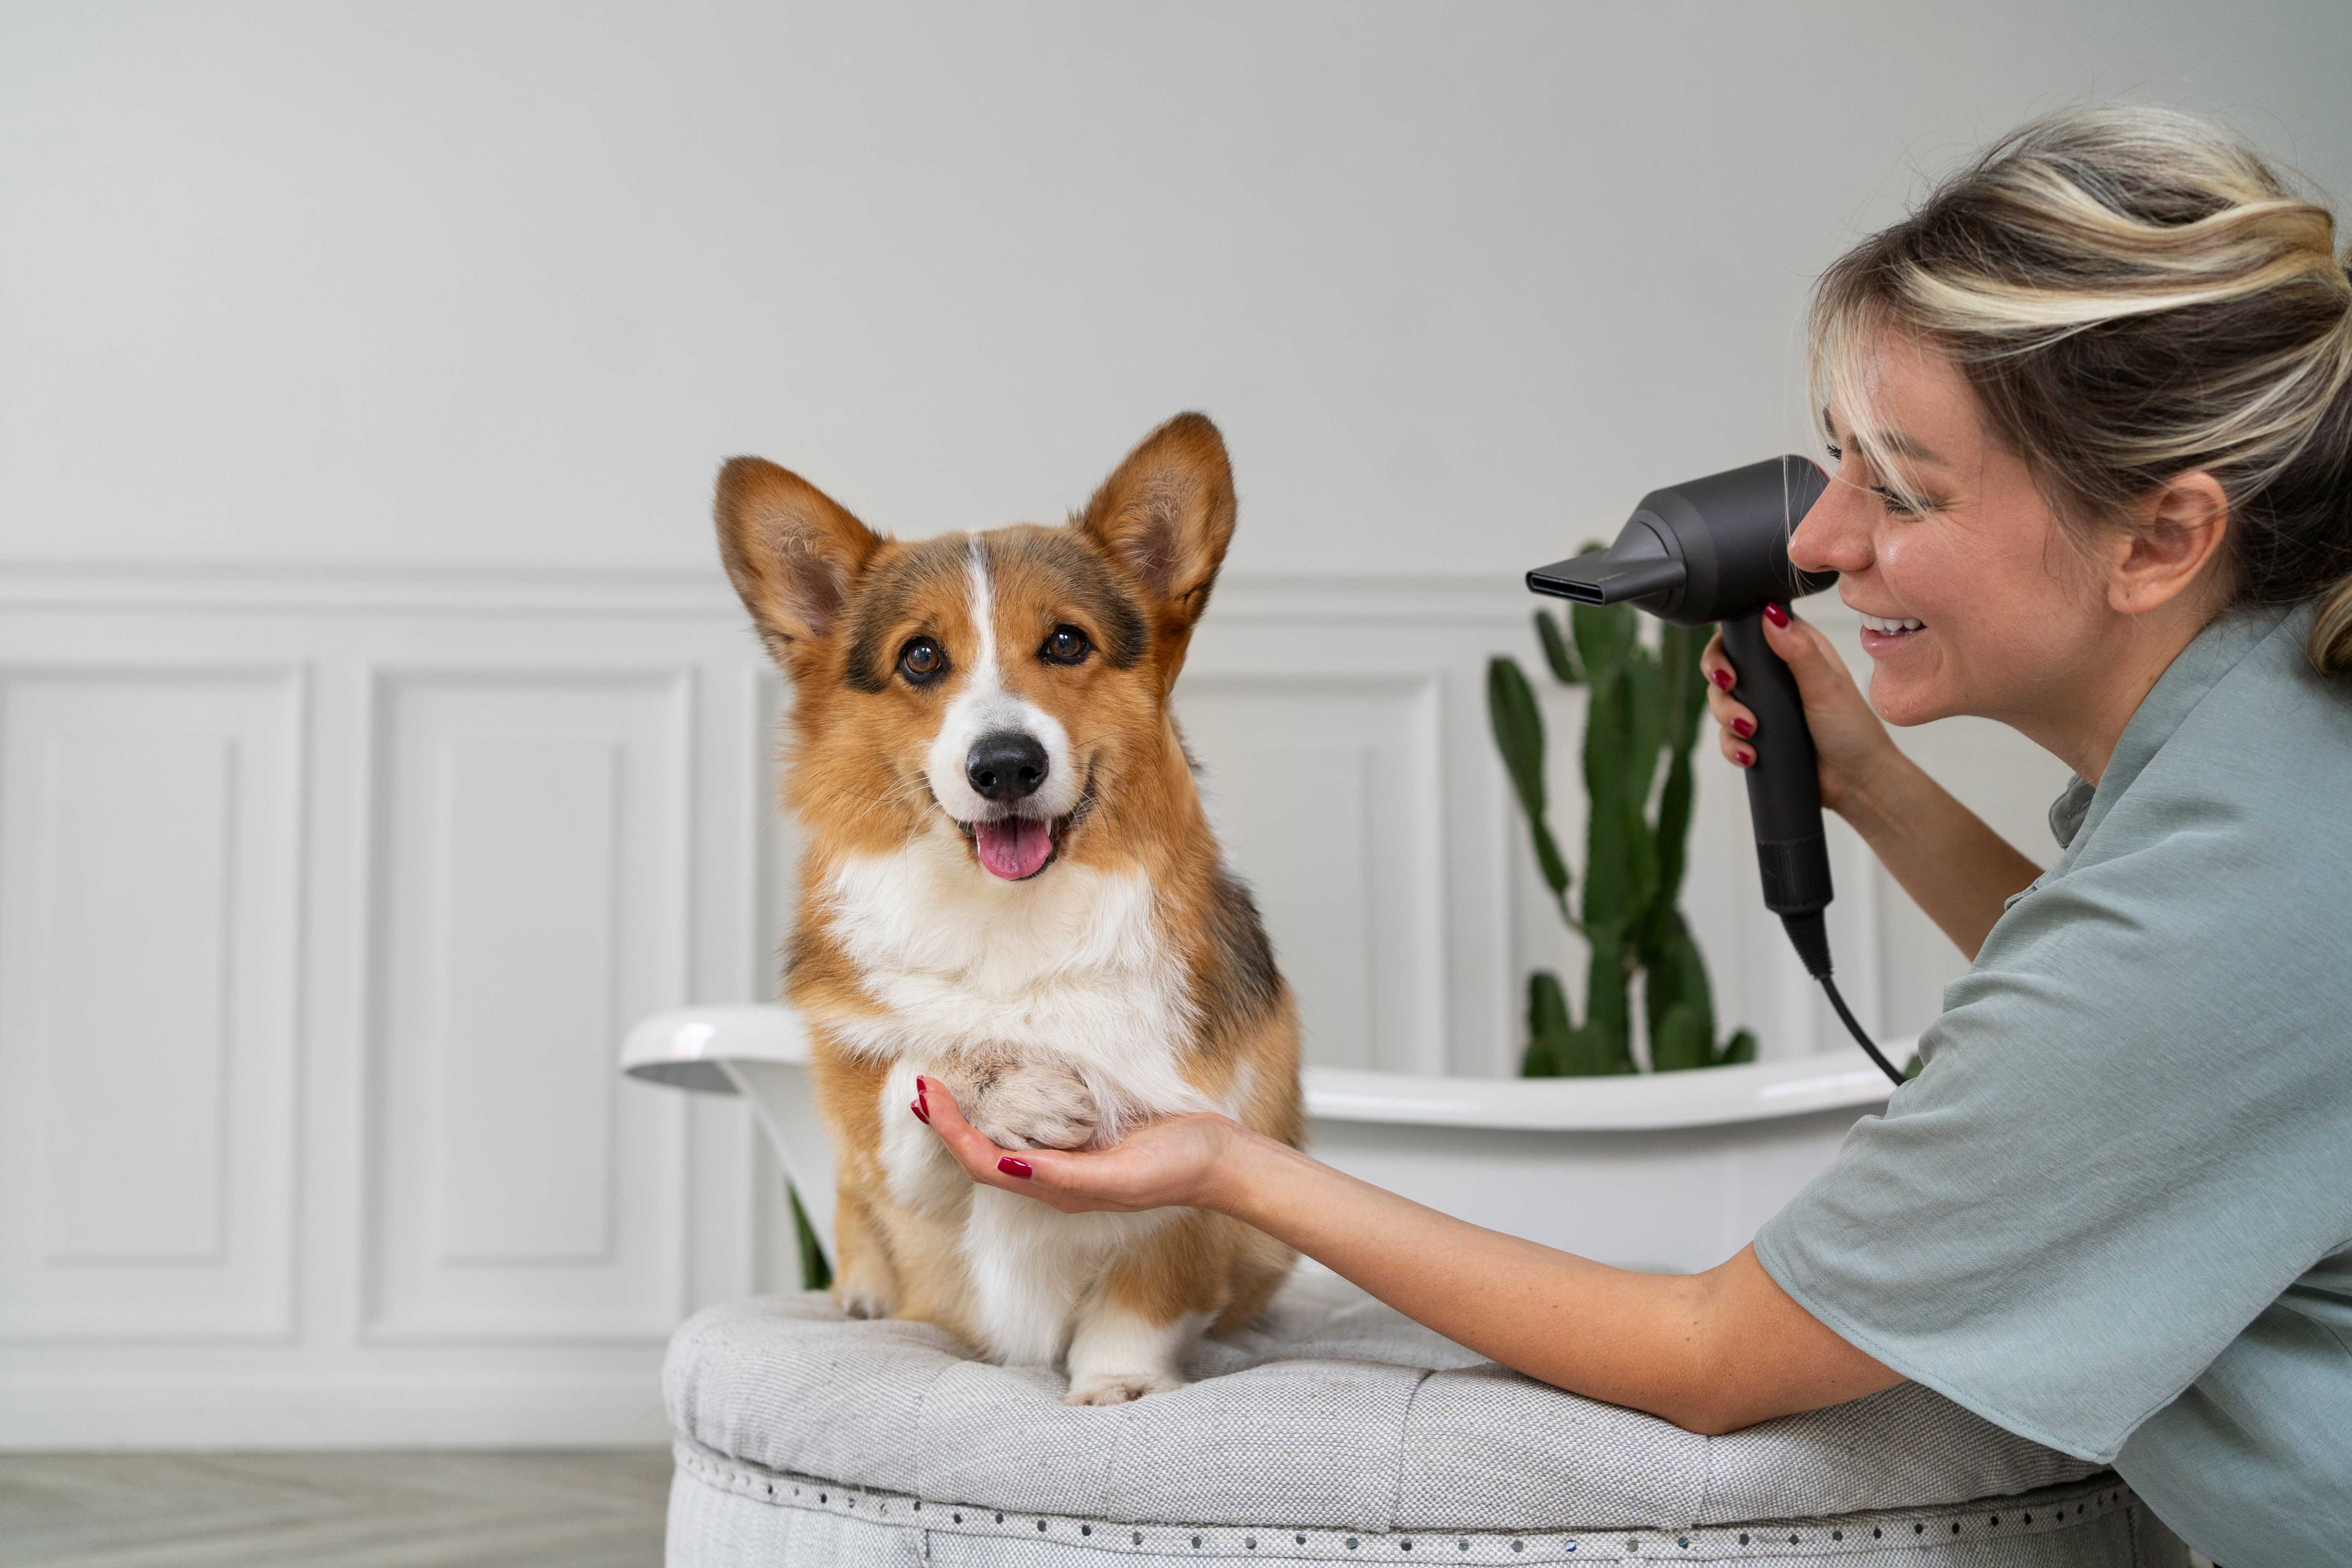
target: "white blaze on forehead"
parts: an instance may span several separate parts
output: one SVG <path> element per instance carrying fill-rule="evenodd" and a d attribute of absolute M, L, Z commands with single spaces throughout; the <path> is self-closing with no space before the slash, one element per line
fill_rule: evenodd
<path fill-rule="evenodd" d="M 971 668 L 975 687 L 983 682 L 992 692 L 1002 693 L 1002 671 L 997 661 L 992 596 L 984 552 L 977 535 L 971 538 L 967 552 L 967 571 L 970 611 L 977 640 Z"/>
<path fill-rule="evenodd" d="M 1053 715 L 1007 689 L 996 626 L 993 587 L 982 539 L 971 535 L 966 557 L 967 606 L 973 633 L 969 651 L 950 650 L 957 664 L 953 692 L 926 757 L 927 779 L 934 796 L 950 816 L 963 823 L 1012 814 L 972 791 L 966 774 L 966 762 L 974 742 L 984 734 L 1005 731 L 1025 732 L 1044 746 L 1048 761 L 1047 779 L 1036 795 L 1018 805 L 1018 814 L 1052 819 L 1066 816 L 1076 805 L 1079 784 L 1066 729 Z"/>

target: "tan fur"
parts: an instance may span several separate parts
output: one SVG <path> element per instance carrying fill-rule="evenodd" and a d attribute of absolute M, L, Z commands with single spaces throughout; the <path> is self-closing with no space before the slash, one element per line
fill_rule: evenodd
<path fill-rule="evenodd" d="M 1099 1099 L 1100 1073 L 1040 1042 L 916 1041 L 877 1049 L 899 1017 L 861 965 L 835 878 L 898 857 L 950 855 L 958 828 L 931 786 L 925 762 L 954 685 L 926 689 L 892 668 L 909 637 L 932 637 L 954 663 L 992 634 L 1003 691 L 1058 721 L 1087 787 L 1060 828 L 1054 858 L 1029 881 L 995 885 L 967 847 L 974 898 L 1045 898 L 1090 872 L 1147 883 L 1152 942 L 1179 984 L 1181 1030 L 1163 1047 L 1182 1085 L 1259 1132 L 1296 1145 L 1303 1136 L 1295 1013 L 1247 900 L 1224 870 L 1167 702 L 1234 529 L 1236 510 L 1222 438 L 1205 417 L 1186 414 L 1147 437 L 1066 528 L 1015 526 L 957 541 L 907 543 L 877 535 L 799 478 L 753 458 L 731 460 L 721 473 L 716 512 L 729 574 L 795 691 L 782 795 L 804 831 L 798 928 L 790 951 L 787 994 L 810 1020 L 821 1105 L 840 1152 L 837 1293 L 850 1310 L 930 1321 L 987 1349 L 964 1244 L 975 1197 L 963 1180 L 894 1194 L 886 1118 L 910 1114 L 884 1099 L 895 1062 L 942 1078 L 977 1127 L 1007 1146 L 1115 1141 L 1131 1110 Z M 1172 1326 L 1195 1318 L 1227 1331 L 1258 1312 L 1294 1264 L 1289 1249 L 1224 1216 L 1181 1210 L 1124 1232 L 1085 1282 L 1073 1321 L 1087 1344 L 1128 1322 Z M 1073 1400 L 1116 1402 L 1170 1384 L 1113 1367 L 1072 1392 Z M 1059 665 L 1030 651 L 1064 625 L 1085 630 L 1095 652 L 1078 665 Z M 991 626 L 976 626 L 956 551 L 985 565 Z"/>

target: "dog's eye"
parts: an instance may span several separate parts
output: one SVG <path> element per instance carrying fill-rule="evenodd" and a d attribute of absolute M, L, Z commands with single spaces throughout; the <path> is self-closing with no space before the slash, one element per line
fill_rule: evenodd
<path fill-rule="evenodd" d="M 1039 650 L 1040 657 L 1048 661 L 1066 665 L 1073 665 L 1082 661 L 1091 650 L 1092 645 L 1085 633 L 1076 626 L 1065 624 L 1057 626 L 1048 635 Z"/>
<path fill-rule="evenodd" d="M 943 652 L 932 638 L 926 637 L 918 637 L 908 640 L 900 650 L 898 662 L 898 668 L 909 681 L 919 685 L 927 684 L 937 678 L 945 668 L 946 659 Z"/>

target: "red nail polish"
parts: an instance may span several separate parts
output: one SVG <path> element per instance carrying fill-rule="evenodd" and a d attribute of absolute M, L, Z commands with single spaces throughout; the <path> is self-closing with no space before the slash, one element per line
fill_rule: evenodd
<path fill-rule="evenodd" d="M 1767 619 L 1776 627 L 1787 627 L 1790 623 L 1790 615 L 1784 607 L 1775 603 L 1767 603 L 1763 608 L 1763 613 Z"/>
<path fill-rule="evenodd" d="M 1000 1158 L 998 1168 L 1003 1173 L 1024 1179 L 1033 1177 L 1033 1170 L 1028 1162 L 1010 1155 Z"/>
<path fill-rule="evenodd" d="M 927 1080 L 919 1074 L 915 1080 L 915 1086 L 918 1090 L 919 1097 L 925 1096 L 927 1092 Z"/>
<path fill-rule="evenodd" d="M 1752 766 L 1755 761 L 1756 754 L 1751 751 L 1745 748 L 1735 750 L 1734 760 L 1737 765 L 1745 768 Z"/>
<path fill-rule="evenodd" d="M 1712 674 L 1712 678 L 1717 686 L 1727 692 L 1732 689 L 1734 682 L 1733 673 L 1727 668 L 1717 668 Z"/>
<path fill-rule="evenodd" d="M 929 1121 L 926 1105 L 920 1100 L 910 1103 L 910 1110 L 920 1121 L 928 1125 Z"/>
<path fill-rule="evenodd" d="M 1753 722 L 1744 718 L 1736 718 L 1731 721 L 1730 726 L 1735 734 L 1743 739 L 1751 737 L 1756 731 Z"/>

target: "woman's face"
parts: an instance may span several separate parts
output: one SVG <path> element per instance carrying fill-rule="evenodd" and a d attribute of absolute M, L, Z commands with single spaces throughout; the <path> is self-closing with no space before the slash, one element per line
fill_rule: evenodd
<path fill-rule="evenodd" d="M 1980 715 L 2031 728 L 2032 720 L 2063 710 L 2089 670 L 2109 616 L 2097 571 L 2069 541 L 2020 459 L 1988 437 L 1975 395 L 1957 366 L 1913 340 L 1888 333 L 1872 356 L 1874 428 L 1853 429 L 1844 410 L 1832 406 L 1828 418 L 1837 443 L 1832 483 L 1791 537 L 1789 553 L 1799 567 L 1840 573 L 1839 595 L 1864 617 L 1863 647 L 1874 662 L 1868 693 L 1874 710 L 1889 722 L 1907 726 L 1954 714 Z M 1911 511 L 1888 484 L 1889 465 L 1897 465 L 1926 506 Z"/>

